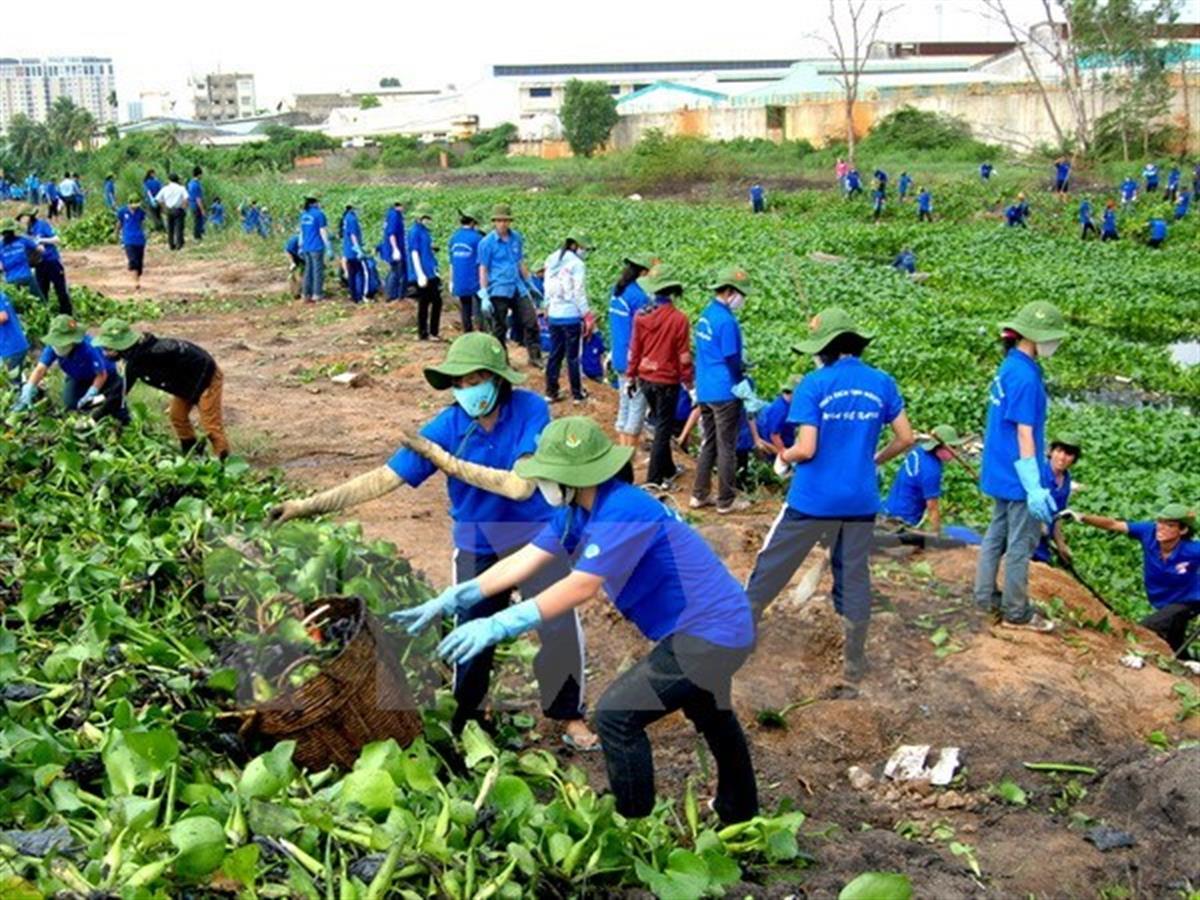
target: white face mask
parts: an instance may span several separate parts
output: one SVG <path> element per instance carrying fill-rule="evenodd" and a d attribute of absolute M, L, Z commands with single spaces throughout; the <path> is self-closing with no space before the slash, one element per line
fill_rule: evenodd
<path fill-rule="evenodd" d="M 538 479 L 537 487 L 543 498 L 551 507 L 558 508 L 566 506 L 572 502 L 576 492 L 574 488 L 566 487 L 556 482 Z"/>
<path fill-rule="evenodd" d="M 583 247 L 579 247 L 576 251 L 577 256 L 582 260 L 586 260 L 589 254 L 589 250 Z"/>
<path fill-rule="evenodd" d="M 728 301 L 728 305 L 731 310 L 736 312 L 743 307 L 746 299 L 744 295 L 734 290 L 732 292 Z"/>
<path fill-rule="evenodd" d="M 1055 341 L 1037 342 L 1036 346 L 1038 357 L 1048 359 L 1054 355 L 1062 340 L 1053 340 Z"/>

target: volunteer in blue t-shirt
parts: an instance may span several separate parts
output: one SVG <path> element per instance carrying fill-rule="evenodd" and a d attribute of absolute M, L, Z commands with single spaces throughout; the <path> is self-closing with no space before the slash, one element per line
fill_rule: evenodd
<path fill-rule="evenodd" d="M 188 198 L 188 205 L 193 221 L 193 236 L 196 241 L 202 240 L 205 231 L 206 211 L 201 177 L 203 173 L 201 166 L 195 166 L 191 177 L 186 186 Z"/>
<path fill-rule="evenodd" d="M 23 287 L 40 300 L 46 299 L 34 274 L 33 261 L 41 255 L 38 245 L 31 239 L 23 234 L 18 234 L 19 226 L 16 220 L 9 218 L 0 221 L 0 267 L 4 270 L 5 280 L 9 285 Z"/>
<path fill-rule="evenodd" d="M 64 376 L 63 402 L 67 410 L 76 410 L 87 413 L 95 420 L 112 415 L 122 424 L 127 424 L 130 419 L 125 403 L 124 383 L 113 361 L 108 359 L 101 350 L 93 345 L 83 326 L 67 315 L 61 313 L 52 320 L 50 330 L 43 338 L 44 348 L 37 364 L 24 384 L 14 411 L 22 411 L 31 407 L 41 384 L 50 368 L 57 364 Z"/>
<path fill-rule="evenodd" d="M 1162 247 L 1166 240 L 1168 235 L 1168 226 L 1166 220 L 1160 217 L 1154 217 L 1149 220 L 1148 229 L 1147 245 L 1152 248 L 1158 248 Z"/>
<path fill-rule="evenodd" d="M 510 204 L 501 203 L 494 205 L 491 216 L 493 229 L 480 243 L 478 253 L 480 287 L 478 293 L 483 314 L 491 317 L 493 334 L 505 344 L 510 314 L 514 314 L 521 324 L 521 340 L 527 352 L 529 366 L 540 369 L 543 364 L 539 326 L 536 307 L 530 295 L 530 271 L 525 260 L 523 235 L 512 227 L 513 215 Z"/>
<path fill-rule="evenodd" d="M 108 209 L 115 212 L 116 208 L 116 192 L 115 179 L 114 175 L 110 174 L 106 176 L 103 185 L 103 197 L 105 205 Z"/>
<path fill-rule="evenodd" d="M 1123 208 L 1126 212 L 1136 201 L 1137 195 L 1138 183 L 1134 178 L 1128 177 L 1121 183 L 1120 190 Z"/>
<path fill-rule="evenodd" d="M 1034 611 L 1028 599 L 1028 565 L 1041 534 L 1041 525 L 1050 526 L 1056 514 L 1049 490 L 1042 485 L 1040 464 L 1046 453 L 1045 435 L 1048 401 L 1040 360 L 1050 359 L 1067 333 L 1063 316 L 1054 305 L 1042 300 L 1026 304 L 1014 316 L 1000 325 L 1005 357 L 989 388 L 987 417 L 981 474 L 981 488 L 994 502 L 992 518 L 980 549 L 974 592 L 978 609 L 991 612 L 993 620 L 1006 627 L 1045 632 L 1053 630 L 1054 624 Z M 1005 564 L 1004 590 L 1001 594 L 995 586 L 1002 556 Z"/>
<path fill-rule="evenodd" d="M 1069 508 L 1073 485 L 1070 470 L 1080 457 L 1081 445 L 1078 439 L 1069 435 L 1060 435 L 1051 441 L 1048 455 L 1041 463 L 1042 485 L 1049 490 L 1054 505 L 1056 517 L 1053 525 L 1042 536 L 1033 556 L 1034 561 L 1047 563 L 1051 561 L 1050 539 L 1053 538 L 1055 554 L 1068 566 L 1072 564 L 1072 555 L 1066 540 L 1060 514 Z"/>
<path fill-rule="evenodd" d="M 553 516 L 554 511 L 530 483 L 514 476 L 511 470 L 518 460 L 534 453 L 541 433 L 550 420 L 549 406 L 540 395 L 516 387 L 526 379 L 511 368 L 503 347 L 491 335 L 476 332 L 460 336 L 450 347 L 443 365 L 426 368 L 425 379 L 437 390 L 453 390 L 454 401 L 421 429 L 420 437 L 405 437 L 405 444 L 387 464 L 304 501 L 288 501 L 272 511 L 271 518 L 277 521 L 339 510 L 380 497 L 407 483 L 415 489 L 441 468 L 446 474 L 453 530 L 455 586 L 442 594 L 437 608 L 427 605 L 415 631 L 444 614 L 456 613 L 459 623 L 484 618 L 507 608 L 513 598 L 509 588 L 479 593 L 476 577 L 535 538 Z M 576 749 L 595 750 L 598 742 L 583 720 L 584 648 L 579 618 L 572 613 L 546 622 L 541 628 L 540 648 L 534 664 L 545 716 L 565 723 L 567 742 Z M 459 731 L 468 720 L 482 718 L 481 708 L 488 691 L 493 658 L 490 650 L 455 668 L 454 693 L 458 706 L 453 726 Z M 564 557 L 528 579 L 520 579 L 522 597 L 531 597 L 568 574 L 568 564 Z"/>
<path fill-rule="evenodd" d="M 552 569 L 559 571 L 536 592 L 523 592 L 524 602 L 459 626 L 439 644 L 439 654 L 459 664 L 491 651 L 492 645 L 575 614 L 577 608 L 603 590 L 620 613 L 655 645 L 649 655 L 621 673 L 602 694 L 595 718 L 617 811 L 627 818 L 648 816 L 656 804 L 653 762 L 646 727 L 680 708 L 704 738 L 716 764 L 718 787 L 713 807 L 724 823 L 747 821 L 758 813 L 756 782 L 748 746 L 731 704 L 731 681 L 754 647 L 754 629 L 746 594 L 702 538 L 673 511 L 631 483 L 633 447 L 617 447 L 595 422 L 582 416 L 555 420 L 543 431 L 533 458 L 518 461 L 513 474 L 533 487 L 552 511 L 552 516 L 524 547 L 478 575 L 470 584 L 473 597 L 504 592 Z M 420 625 L 438 615 L 443 606 L 459 603 L 452 591 L 420 607 L 393 615 Z M 567 556 L 573 566 L 565 573 L 558 568 Z"/>
<path fill-rule="evenodd" d="M 284 251 L 289 259 L 289 269 L 288 274 L 290 291 L 293 298 L 298 299 L 302 296 L 303 275 L 305 263 L 304 257 L 300 248 L 300 237 L 298 232 L 290 235 L 284 246 Z"/>
<path fill-rule="evenodd" d="M 29 344 L 15 307 L 5 293 L 0 292 L 0 361 L 11 376 L 18 379 L 29 348 Z"/>
<path fill-rule="evenodd" d="M 323 300 L 325 256 L 329 243 L 327 219 L 316 197 L 307 197 L 304 201 L 303 207 L 299 220 L 300 248 L 305 261 L 302 292 L 303 298 L 310 303 Z"/>
<path fill-rule="evenodd" d="M 459 210 L 460 226 L 452 235 L 449 245 L 450 271 L 451 275 L 450 294 L 458 299 L 463 333 L 488 329 L 478 308 L 479 302 L 476 295 L 479 289 L 478 258 L 478 249 L 483 236 L 481 229 L 482 221 L 481 215 L 473 210 Z"/>
<path fill-rule="evenodd" d="M 749 421 L 754 439 L 754 448 L 767 459 L 773 458 L 793 444 L 795 439 L 795 426 L 788 421 L 795 385 L 800 380 L 796 378 L 783 387 L 777 397 Z"/>
<path fill-rule="evenodd" d="M 918 221 L 923 221 L 932 222 L 933 199 L 931 193 L 928 188 L 923 187 L 918 194 Z"/>
<path fill-rule="evenodd" d="M 146 172 L 143 182 L 143 190 L 145 198 L 145 204 L 154 223 L 156 230 L 163 230 L 164 224 L 160 207 L 156 198 L 163 186 L 162 181 L 157 178 L 155 170 L 151 169 Z"/>
<path fill-rule="evenodd" d="M 635 446 L 643 429 L 647 410 L 647 398 L 639 388 L 629 397 L 628 359 L 635 317 L 650 300 L 638 280 L 652 270 L 659 261 L 648 253 L 636 253 L 624 258 L 624 267 L 611 293 L 608 309 L 611 348 L 610 363 L 618 378 L 618 408 L 615 426 L 619 446 Z"/>
<path fill-rule="evenodd" d="M 1107 203 L 1103 216 L 1101 230 L 1101 241 L 1105 242 L 1119 239 L 1116 217 L 1115 202 L 1110 199 Z"/>
<path fill-rule="evenodd" d="M 865 647 L 870 615 L 870 573 L 868 560 L 875 518 L 880 508 L 876 467 L 906 452 L 915 441 L 898 387 L 891 375 L 865 364 L 860 357 L 875 335 L 857 325 L 845 310 L 835 307 L 824 310 L 810 321 L 809 336 L 795 346 L 795 352 L 816 358 L 819 367 L 804 378 L 794 392 L 788 421 L 797 426 L 796 441 L 779 455 L 780 462 L 794 466 L 787 500 L 757 557 L 746 589 L 757 619 L 778 595 L 818 541 L 832 548 L 835 609 L 845 618 L 844 676 L 852 682 L 861 678 L 866 668 Z M 877 448 L 881 432 L 890 424 L 893 439 L 882 449 Z"/>
<path fill-rule="evenodd" d="M 1059 157 L 1055 163 L 1055 179 L 1054 192 L 1064 196 L 1069 190 L 1069 185 L 1071 170 L 1071 162 L 1065 157 Z"/>
<path fill-rule="evenodd" d="M 1089 200 L 1085 198 L 1080 203 L 1078 214 L 1078 218 L 1082 230 L 1081 239 L 1086 240 L 1089 234 L 1098 234 L 1092 215 L 1092 206 Z"/>
<path fill-rule="evenodd" d="M 117 211 L 117 230 L 119 239 L 124 248 L 127 260 L 127 269 L 135 274 L 135 291 L 140 291 L 140 282 L 144 267 L 144 257 L 146 242 L 144 226 L 146 215 L 138 195 L 131 195 L 127 204 Z"/>
<path fill-rule="evenodd" d="M 354 203 L 347 203 L 340 222 L 340 230 L 344 271 L 351 301 L 360 304 L 364 296 L 364 256 L 362 231 Z"/>
<path fill-rule="evenodd" d="M 1125 521 L 1069 511 L 1070 519 L 1090 526 L 1127 535 L 1140 543 L 1143 550 L 1143 575 L 1145 591 L 1154 611 L 1139 623 L 1159 635 L 1178 654 L 1184 649 L 1189 625 L 1200 613 L 1200 541 L 1196 540 L 1196 512 L 1182 503 L 1171 503 L 1162 509 L 1153 521 Z"/>
<path fill-rule="evenodd" d="M 916 527 L 925 522 L 929 531 L 936 534 L 941 532 L 942 521 L 940 499 L 942 493 L 943 465 L 956 459 L 953 449 L 963 443 L 956 430 L 950 425 L 939 425 L 931 432 L 931 437 L 923 441 L 906 455 L 894 478 L 890 491 L 881 508 L 882 515 L 898 520 L 908 526 Z"/>
<path fill-rule="evenodd" d="M 386 283 L 386 301 L 397 301 L 404 297 L 406 282 L 407 256 L 405 247 L 406 231 L 404 216 L 404 206 L 402 201 L 396 200 L 388 211 L 384 223 L 382 240 L 378 249 L 381 258 L 390 265 Z"/>
<path fill-rule="evenodd" d="M 753 213 L 761 213 L 765 212 L 765 191 L 761 184 L 756 182 L 749 188 L 749 195 Z"/>
<path fill-rule="evenodd" d="M 432 222 L 432 209 L 426 204 L 419 204 L 413 212 L 413 222 L 406 236 L 408 282 L 413 288 L 418 307 L 417 311 L 418 335 L 421 341 L 440 341 L 441 289 L 437 258 L 430 229 Z"/>
<path fill-rule="evenodd" d="M 900 176 L 898 182 L 898 194 L 901 201 L 906 199 L 913 183 L 913 180 L 907 171 L 903 171 Z"/>
<path fill-rule="evenodd" d="M 713 468 L 717 469 L 718 485 L 716 508 L 721 515 L 748 510 L 750 502 L 736 496 L 737 436 L 745 402 L 747 414 L 756 415 L 765 404 L 755 394 L 746 376 L 741 329 L 736 316 L 751 290 L 749 277 L 745 270 L 735 266 L 725 269 L 709 287 L 715 294 L 694 327 L 696 399 L 700 409 L 703 437 L 689 507 L 698 509 L 711 505 L 711 487 Z"/>
<path fill-rule="evenodd" d="M 50 223 L 37 217 L 37 207 L 29 206 L 22 211 L 21 217 L 25 219 L 27 236 L 37 244 L 41 251 L 41 258 L 33 269 L 40 293 L 48 299 L 52 287 L 56 298 L 59 313 L 69 315 L 74 313 L 65 274 L 59 251 L 61 240 Z"/>

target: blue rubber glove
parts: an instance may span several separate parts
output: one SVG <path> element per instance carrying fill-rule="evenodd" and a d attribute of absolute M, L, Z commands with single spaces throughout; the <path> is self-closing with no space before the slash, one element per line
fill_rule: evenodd
<path fill-rule="evenodd" d="M 464 663 L 495 644 L 515 637 L 540 625 L 542 621 L 536 602 L 531 599 L 510 607 L 492 616 L 467 622 L 454 629 L 439 645 L 437 653 L 452 664 Z"/>
<path fill-rule="evenodd" d="M 481 288 L 477 293 L 480 303 L 481 314 L 488 318 L 492 318 L 494 313 L 494 306 L 490 299 L 490 295 L 487 288 Z"/>
<path fill-rule="evenodd" d="M 752 417 L 767 406 L 766 402 L 760 399 L 748 379 L 744 379 L 732 387 L 732 392 L 735 398 L 742 400 L 747 414 Z"/>
<path fill-rule="evenodd" d="M 1026 493 L 1026 502 L 1031 515 L 1040 522 L 1047 524 L 1053 524 L 1056 509 L 1056 505 L 1048 489 L 1042 486 L 1039 462 L 1033 457 L 1018 459 L 1015 465 L 1016 472 Z"/>
<path fill-rule="evenodd" d="M 94 386 L 90 386 L 77 403 L 76 410 L 84 410 L 88 408 L 94 399 L 98 396 L 99 392 Z"/>
<path fill-rule="evenodd" d="M 486 303 L 490 305 L 490 290 L 486 287 L 480 287 L 476 294 L 482 303 Z"/>
<path fill-rule="evenodd" d="M 393 612 L 388 616 L 391 621 L 406 627 L 407 634 L 415 636 L 424 630 L 429 624 L 445 615 L 464 612 L 483 599 L 478 580 L 472 580 L 449 587 L 436 597 L 414 607 Z"/>
<path fill-rule="evenodd" d="M 21 389 L 18 401 L 12 408 L 12 412 L 21 412 L 27 410 L 32 406 L 36 393 L 36 386 L 30 382 L 26 382 Z"/>

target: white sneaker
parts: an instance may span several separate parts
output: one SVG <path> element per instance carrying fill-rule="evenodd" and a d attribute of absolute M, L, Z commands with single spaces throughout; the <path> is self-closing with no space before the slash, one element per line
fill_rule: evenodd
<path fill-rule="evenodd" d="M 689 500 L 689 508 L 695 510 L 714 505 L 712 500 L 708 498 L 703 499 L 692 496 Z"/>
<path fill-rule="evenodd" d="M 1055 631 L 1055 623 L 1045 618 L 1037 613 L 1033 613 L 1028 621 L 1022 622 L 1012 622 L 1004 619 L 1001 623 L 1001 627 L 1016 630 L 1023 630 L 1032 631 L 1038 633 L 1049 633 Z"/>

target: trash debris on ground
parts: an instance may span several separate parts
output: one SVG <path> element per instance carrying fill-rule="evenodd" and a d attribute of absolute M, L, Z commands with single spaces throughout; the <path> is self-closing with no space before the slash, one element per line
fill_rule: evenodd
<path fill-rule="evenodd" d="M 1191 674 L 1200 676 L 1200 661 L 1192 661 L 1181 661 L 1181 663 Z"/>
<path fill-rule="evenodd" d="M 358 372 L 345 372 L 331 377 L 331 381 L 336 384 L 355 388 L 363 386 L 369 382 L 369 376 L 364 373 Z"/>
<path fill-rule="evenodd" d="M 7 831 L 0 831 L 0 842 L 13 848 L 21 855 L 42 858 L 53 852 L 62 852 L 72 848 L 73 840 L 67 826 L 58 826 L 47 829 L 24 831 L 15 830 Z"/>
<path fill-rule="evenodd" d="M 885 766 L 884 776 L 895 781 L 926 781 L 936 786 L 944 786 L 950 784 L 960 764 L 960 748 L 948 747 L 940 750 L 935 762 L 930 766 L 926 765 L 932 749 L 930 745 L 902 745 L 891 756 Z"/>
<path fill-rule="evenodd" d="M 1108 826 L 1096 826 L 1085 833 L 1084 839 L 1093 845 L 1102 852 L 1107 852 L 1115 849 L 1130 848 L 1135 845 L 1135 839 L 1131 834 Z"/>
<path fill-rule="evenodd" d="M 1134 653 L 1129 653 L 1122 657 L 1119 662 L 1123 666 L 1130 669 L 1139 670 L 1145 667 L 1145 660 L 1140 656 Z"/>
<path fill-rule="evenodd" d="M 872 775 L 857 765 L 851 765 L 847 771 L 847 775 L 849 782 L 854 789 L 861 791 L 870 789 L 874 785 L 875 781 Z"/>

